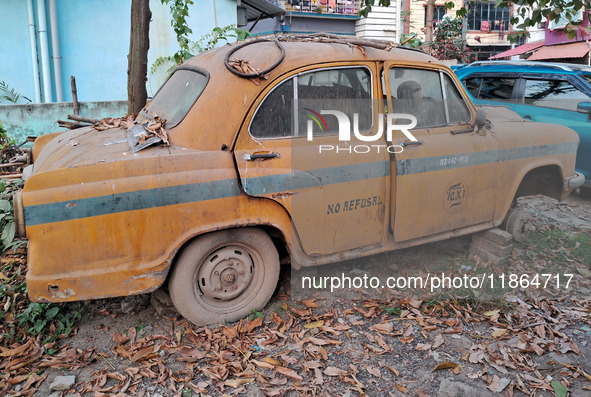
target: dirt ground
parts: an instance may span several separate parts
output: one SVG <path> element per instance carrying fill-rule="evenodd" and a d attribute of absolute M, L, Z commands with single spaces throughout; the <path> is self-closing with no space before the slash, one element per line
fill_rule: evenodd
<path fill-rule="evenodd" d="M 470 236 L 372 257 L 359 262 L 343 264 L 342 270 L 352 277 L 367 274 L 423 275 L 427 272 L 482 275 L 500 280 L 501 274 L 527 275 L 530 282 L 535 274 L 547 273 L 561 276 L 559 287 L 492 290 L 492 297 L 472 291 L 455 291 L 451 298 L 409 289 L 387 290 L 360 288 L 330 292 L 325 289 L 293 293 L 289 269 L 284 269 L 277 292 L 265 309 L 238 323 L 201 328 L 193 327 L 181 318 L 167 318 L 156 313 L 147 296 L 86 302 L 84 316 L 75 334 L 60 342 L 64 347 L 54 357 L 45 359 L 35 395 L 137 396 L 260 396 L 463 396 L 591 396 L 591 265 L 581 253 L 590 252 L 589 239 L 577 239 L 572 236 L 591 235 L 591 195 L 587 193 L 561 203 L 539 196 L 521 200 L 520 205 L 534 217 L 536 239 L 515 246 L 508 266 L 497 269 L 482 259 L 468 254 Z M 64 392 L 49 389 L 58 376 L 75 375 L 75 380 Z M 25 391 L 25 380 L 14 385 L 8 394 L 15 395 Z M 573 274 L 569 287 L 565 287 L 566 274 Z"/>

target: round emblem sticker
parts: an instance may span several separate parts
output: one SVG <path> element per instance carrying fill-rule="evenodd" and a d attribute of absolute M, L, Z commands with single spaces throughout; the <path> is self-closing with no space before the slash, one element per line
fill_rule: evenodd
<path fill-rule="evenodd" d="M 466 190 L 465 186 L 463 182 L 459 182 L 452 185 L 447 188 L 445 193 L 446 207 L 448 210 L 452 210 L 455 208 L 459 207 L 464 203 L 466 195 Z"/>

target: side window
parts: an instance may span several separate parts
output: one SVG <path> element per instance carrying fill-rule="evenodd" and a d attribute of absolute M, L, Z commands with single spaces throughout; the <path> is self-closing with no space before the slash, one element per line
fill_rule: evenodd
<path fill-rule="evenodd" d="M 467 91 L 473 98 L 478 99 L 480 98 L 480 90 L 482 83 L 482 78 L 467 78 L 469 79 L 464 79 L 462 82 L 466 88 Z"/>
<path fill-rule="evenodd" d="M 364 68 L 338 68 L 340 69 L 324 70 L 302 74 L 297 77 L 298 126 L 300 135 L 306 135 L 312 112 L 319 113 L 323 110 L 336 110 L 345 113 L 352 122 L 354 113 L 359 114 L 359 131 L 368 130 L 372 125 L 371 79 L 369 70 Z M 331 132 L 338 132 L 338 121 L 336 117 L 331 115 L 322 116 L 326 124 L 327 130 Z M 313 133 L 323 133 L 316 123 L 312 123 Z"/>
<path fill-rule="evenodd" d="M 470 111 L 465 102 L 454 83 L 448 75 L 444 75 L 444 87 L 447 100 L 448 111 L 449 117 L 449 123 L 454 124 L 470 121 L 471 117 Z"/>
<path fill-rule="evenodd" d="M 417 128 L 441 126 L 446 124 L 446 120 L 445 111 L 441 86 L 440 74 L 436 71 L 407 68 L 391 68 L 388 74 L 394 113 L 404 113 L 414 115 L 417 119 Z"/>
<path fill-rule="evenodd" d="M 483 78 L 470 78 L 465 80 L 465 85 L 467 90 L 472 96 L 472 97 L 477 99 L 492 100 L 507 101 L 511 99 L 516 80 L 516 78 L 490 78 L 487 77 Z"/>
<path fill-rule="evenodd" d="M 346 113 L 352 121 L 354 112 L 359 114 L 359 131 L 368 130 L 372 125 L 372 102 L 371 73 L 367 68 L 361 67 L 326 69 L 303 73 L 281 83 L 270 92 L 258 108 L 252 120 L 249 131 L 254 138 L 276 138 L 307 135 L 308 120 L 317 120 L 322 110 L 335 110 Z M 313 133 L 338 133 L 338 125 L 336 117 L 327 114 L 323 119 L 326 124 L 318 122 L 312 123 Z"/>
<path fill-rule="evenodd" d="M 253 137 L 260 138 L 269 138 L 288 137 L 293 135 L 293 114 L 294 100 L 293 79 L 289 79 L 273 89 L 266 97 L 257 111 L 250 126 L 250 133 Z"/>
<path fill-rule="evenodd" d="M 555 80 L 526 80 L 524 95 L 524 103 L 532 105 L 559 109 L 576 111 L 577 105 L 580 101 L 589 100 L 588 96 L 570 83 L 565 81 Z"/>

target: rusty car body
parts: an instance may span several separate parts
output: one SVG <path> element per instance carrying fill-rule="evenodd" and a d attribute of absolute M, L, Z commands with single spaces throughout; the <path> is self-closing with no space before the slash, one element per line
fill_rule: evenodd
<path fill-rule="evenodd" d="M 493 228 L 503 223 L 518 196 L 541 193 L 562 200 L 583 181 L 574 171 L 578 135 L 568 128 L 526 121 L 507 109 L 491 107 L 478 112 L 452 71 L 424 53 L 406 49 L 317 40 L 287 39 L 228 45 L 199 55 L 179 67 L 136 119 L 136 126 L 149 123 L 156 115 L 165 120 L 170 145 L 152 145 L 137 151 L 130 147 L 125 127 L 99 131 L 89 127 L 39 137 L 33 149 L 34 165 L 18 201 L 28 240 L 28 293 L 33 301 L 72 301 L 152 292 L 167 282 L 173 302 L 182 315 L 197 324 L 236 320 L 265 305 L 275 290 L 281 263 L 291 263 L 296 269 L 408 247 Z M 333 117 L 324 111 L 336 107 L 343 112 L 355 110 L 359 131 L 340 141 Z M 410 130 L 416 141 L 396 130 L 388 137 L 384 129 L 403 122 L 385 119 L 388 112 L 415 114 L 418 124 Z M 413 106 L 405 106 L 404 87 L 417 91 L 412 79 L 423 87 L 421 102 L 431 107 L 424 116 Z M 271 69 L 261 74 L 252 69 Z"/>

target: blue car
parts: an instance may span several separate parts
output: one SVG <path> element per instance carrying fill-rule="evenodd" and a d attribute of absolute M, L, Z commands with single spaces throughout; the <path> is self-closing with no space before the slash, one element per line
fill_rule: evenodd
<path fill-rule="evenodd" d="M 591 66 L 570 64 L 523 61 L 482 61 L 456 68 L 455 73 L 473 99 L 475 104 L 506 105 L 525 119 L 534 121 L 564 125 L 576 131 L 581 139 L 577 154 L 576 170 L 585 176 L 585 187 L 591 188 Z"/>

